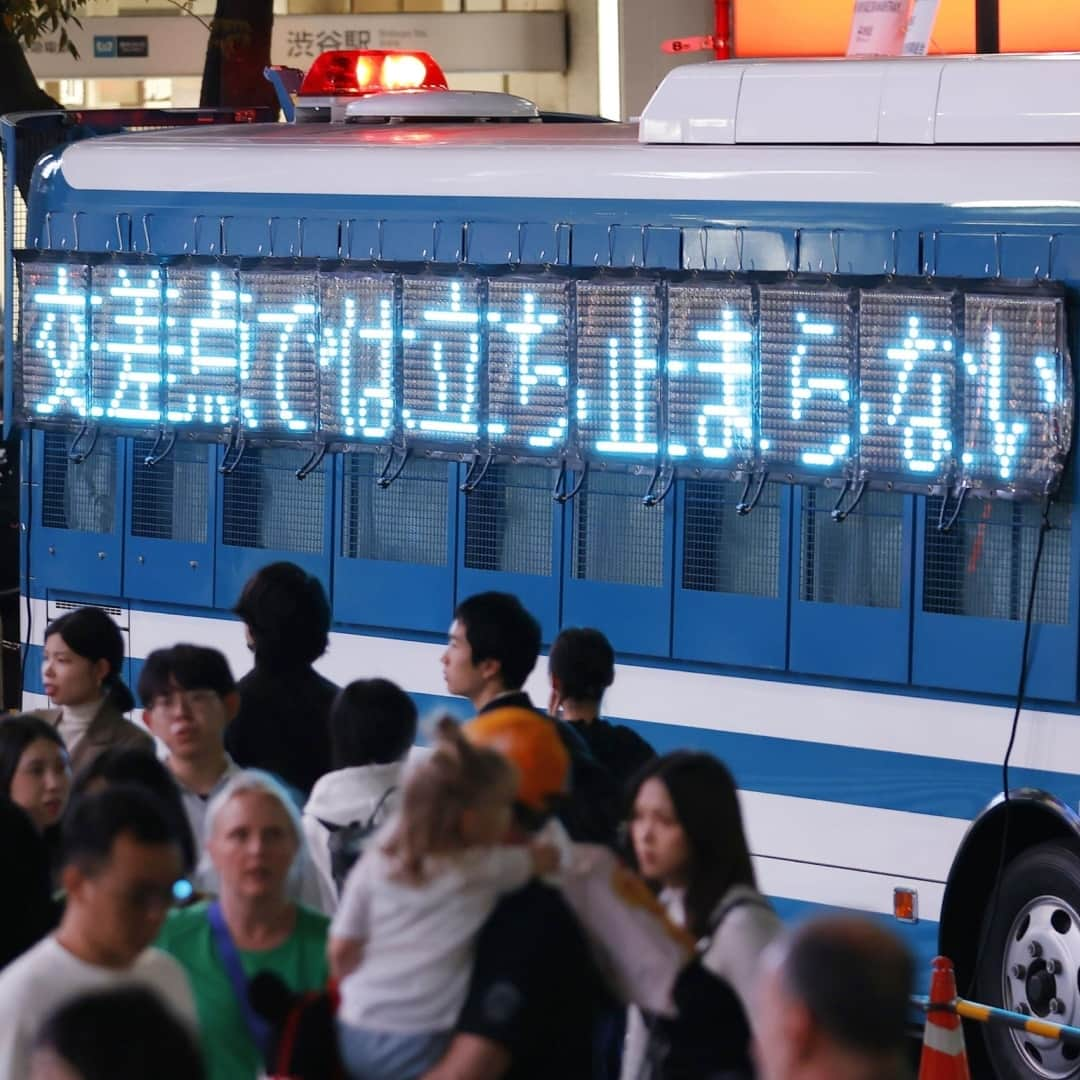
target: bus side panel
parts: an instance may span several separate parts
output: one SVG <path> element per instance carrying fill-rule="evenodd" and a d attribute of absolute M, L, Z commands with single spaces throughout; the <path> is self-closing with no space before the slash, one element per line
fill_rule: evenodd
<path fill-rule="evenodd" d="M 889 492 L 866 492 L 856 511 L 838 522 L 831 513 L 837 497 L 832 488 L 801 486 L 794 491 L 794 568 L 798 578 L 792 583 L 790 667 L 793 671 L 903 683 L 908 682 L 911 605 L 911 576 L 914 510 L 912 497 Z"/>
<path fill-rule="evenodd" d="M 745 515 L 737 512 L 743 486 L 730 481 L 688 480 L 681 483 L 676 528 L 673 655 L 679 659 L 783 670 L 787 661 L 791 489 L 777 484 L 767 484 L 756 507 Z"/>
<path fill-rule="evenodd" d="M 540 622 L 544 642 L 552 642 L 560 627 L 560 586 L 563 569 L 563 508 L 552 496 L 551 470 L 533 466 L 495 464 L 475 489 L 459 495 L 457 601 L 486 590 L 513 592 Z"/>
<path fill-rule="evenodd" d="M 216 449 L 210 444 L 181 443 L 158 461 L 154 456 L 154 439 L 128 439 L 128 479 L 125 503 L 124 594 L 128 598 L 206 607 L 213 606 L 214 568 L 214 541 L 217 517 Z"/>
<path fill-rule="evenodd" d="M 214 601 L 216 607 L 228 609 L 234 605 L 244 584 L 255 571 L 269 563 L 282 560 L 294 562 L 323 582 L 329 594 L 333 524 L 332 464 L 325 460 L 302 480 L 295 475 L 309 459 L 309 451 L 270 447 L 242 450 L 238 455 L 233 447 L 219 449 L 217 498 L 222 510 L 217 529 Z"/>
<path fill-rule="evenodd" d="M 593 471 L 586 477 L 582 490 L 574 497 L 565 530 L 568 565 L 563 582 L 563 622 L 569 626 L 593 626 L 607 634 L 617 652 L 663 657 L 670 656 L 671 612 L 671 584 L 675 503 L 678 495 L 673 491 L 658 505 L 646 506 L 643 501 L 649 489 L 649 476 Z M 568 477 L 568 485 L 580 478 Z"/>
<path fill-rule="evenodd" d="M 121 596 L 125 445 L 123 439 L 103 437 L 92 443 L 87 438 L 48 431 L 30 434 L 31 513 L 29 531 L 30 584 L 32 595 L 43 596 L 58 589 L 107 596 Z"/>
<path fill-rule="evenodd" d="M 338 491 L 338 524 L 334 542 L 334 617 L 340 622 L 397 629 L 444 633 L 449 625 L 454 602 L 454 574 L 457 508 L 456 488 L 457 464 L 438 461 L 410 460 L 400 476 L 384 487 L 378 483 L 381 461 L 372 454 L 356 453 L 335 455 L 335 486 Z"/>

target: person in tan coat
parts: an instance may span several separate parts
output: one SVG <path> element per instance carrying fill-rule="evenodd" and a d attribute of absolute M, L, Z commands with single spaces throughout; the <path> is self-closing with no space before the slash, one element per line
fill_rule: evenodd
<path fill-rule="evenodd" d="M 124 658 L 124 644 L 120 630 L 104 610 L 94 607 L 83 607 L 70 612 L 50 623 L 45 634 L 42 676 L 45 692 L 56 707 L 37 713 L 56 728 L 69 751 L 72 769 L 76 772 L 108 747 L 131 746 L 154 752 L 153 739 L 145 730 L 128 720 L 124 715 L 134 707 L 134 698 L 120 676 Z"/>

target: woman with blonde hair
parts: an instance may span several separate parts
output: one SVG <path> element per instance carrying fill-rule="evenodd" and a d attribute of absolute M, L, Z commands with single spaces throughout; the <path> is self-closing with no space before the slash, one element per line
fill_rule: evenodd
<path fill-rule="evenodd" d="M 434 753 L 408 773 L 400 810 L 349 875 L 331 930 L 330 959 L 333 975 L 342 979 L 339 1029 L 342 1057 L 350 1076 L 364 1080 L 407 1080 L 421 1075 L 440 1059 L 467 993 L 474 939 L 500 895 L 524 885 L 531 876 L 555 871 L 559 862 L 555 848 L 540 843 L 525 847 L 500 846 L 511 825 L 519 779 L 515 767 L 496 751 L 469 743 L 451 718 L 440 721 Z"/>
<path fill-rule="evenodd" d="M 273 1049 L 270 1026 L 251 1007 L 247 983 L 263 971 L 274 974 L 294 992 L 321 990 L 327 981 L 326 952 L 327 918 L 294 901 L 306 854 L 298 811 L 281 784 L 267 773 L 247 769 L 232 776 L 210 802 L 205 820 L 204 855 L 212 864 L 221 887 L 219 898 L 171 912 L 156 944 L 176 958 L 185 969 L 194 991 L 209 1080 L 253 1080 L 264 1073 Z"/>

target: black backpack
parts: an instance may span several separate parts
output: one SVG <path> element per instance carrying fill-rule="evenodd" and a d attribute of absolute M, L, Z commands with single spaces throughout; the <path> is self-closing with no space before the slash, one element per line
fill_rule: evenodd
<path fill-rule="evenodd" d="M 319 820 L 329 830 L 328 845 L 332 874 L 339 896 L 349 873 L 362 854 L 367 841 L 376 830 L 380 822 L 380 816 L 387 799 L 397 789 L 391 786 L 381 796 L 367 821 L 356 820 L 343 825 Z"/>

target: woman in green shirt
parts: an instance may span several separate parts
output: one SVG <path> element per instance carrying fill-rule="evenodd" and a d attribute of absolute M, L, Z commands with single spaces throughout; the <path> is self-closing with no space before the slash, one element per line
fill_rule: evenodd
<path fill-rule="evenodd" d="M 218 901 L 205 902 L 171 913 L 156 944 L 177 959 L 187 971 L 196 1002 L 209 1080 L 253 1080 L 263 1074 L 269 1032 L 247 1002 L 246 982 L 260 972 L 273 972 L 294 991 L 320 990 L 327 981 L 326 946 L 328 919 L 292 900 L 305 852 L 300 817 L 281 785 L 267 774 L 252 770 L 236 773 L 210 802 L 205 823 L 205 856 L 211 860 L 221 885 Z"/>

